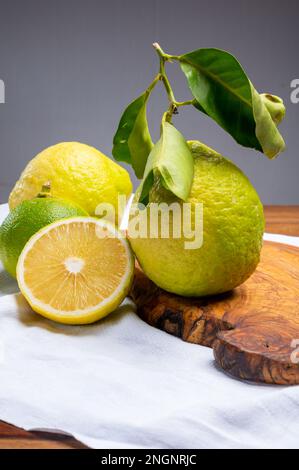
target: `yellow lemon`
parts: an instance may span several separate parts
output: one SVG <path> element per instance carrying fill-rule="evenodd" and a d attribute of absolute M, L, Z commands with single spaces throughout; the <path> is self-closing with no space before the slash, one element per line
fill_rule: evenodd
<path fill-rule="evenodd" d="M 133 278 L 134 266 L 133 257 L 128 242 L 118 230 L 110 223 L 101 219 L 90 217 L 73 217 L 52 223 L 32 236 L 25 246 L 19 258 L 17 269 L 17 278 L 20 290 L 35 312 L 60 323 L 77 324 L 85 324 L 95 322 L 112 312 L 122 301 L 128 293 Z"/>
<path fill-rule="evenodd" d="M 9 197 L 9 206 L 11 210 L 23 201 L 34 198 L 44 184 L 50 182 L 52 196 L 77 203 L 81 207 L 91 215 L 95 215 L 95 210 L 100 203 L 110 203 L 117 209 L 118 195 L 129 196 L 132 190 L 132 184 L 128 172 L 95 148 L 79 142 L 62 142 L 45 149 L 29 162 L 16 184 Z"/>

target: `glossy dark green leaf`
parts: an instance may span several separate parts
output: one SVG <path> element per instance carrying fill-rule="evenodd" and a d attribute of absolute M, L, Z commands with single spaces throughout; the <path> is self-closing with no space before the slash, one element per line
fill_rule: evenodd
<path fill-rule="evenodd" d="M 144 177 L 140 190 L 140 202 L 146 201 L 149 193 L 154 181 L 154 175 L 161 178 L 162 185 L 180 199 L 185 200 L 188 198 L 193 179 L 193 175 L 194 163 L 192 154 L 188 145 L 182 134 L 171 124 L 163 119 L 161 129 L 161 135 L 159 140 L 153 148 L 149 156 L 145 170 Z"/>
<path fill-rule="evenodd" d="M 285 144 L 277 128 L 278 121 L 274 119 L 274 114 L 269 111 L 269 103 L 256 91 L 237 60 L 230 53 L 217 49 L 200 49 L 180 57 L 181 68 L 185 74 L 192 93 L 197 102 L 196 107 L 212 118 L 222 127 L 240 144 L 261 151 L 271 159 L 284 150 Z M 282 113 L 282 101 L 279 106 Z"/>
<path fill-rule="evenodd" d="M 116 133 L 113 140 L 113 148 L 112 153 L 115 159 L 119 161 L 123 161 L 131 165 L 133 168 L 137 177 L 142 179 L 148 156 L 152 149 L 153 145 L 148 127 L 146 112 L 146 108 L 149 92 L 147 91 L 133 101 L 125 110 L 122 116 Z"/>

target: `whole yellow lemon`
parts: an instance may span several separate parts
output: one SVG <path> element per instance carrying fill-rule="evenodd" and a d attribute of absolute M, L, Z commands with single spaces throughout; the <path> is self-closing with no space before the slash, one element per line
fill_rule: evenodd
<path fill-rule="evenodd" d="M 117 209 L 118 195 L 129 196 L 132 190 L 132 184 L 128 172 L 94 147 L 78 142 L 62 142 L 47 148 L 30 161 L 22 173 L 11 193 L 9 199 L 9 206 L 11 210 L 23 201 L 35 198 L 45 183 L 50 182 L 52 196 L 66 200 L 73 201 L 81 207 L 91 215 L 95 215 L 95 210 L 100 203 L 110 203 Z"/>

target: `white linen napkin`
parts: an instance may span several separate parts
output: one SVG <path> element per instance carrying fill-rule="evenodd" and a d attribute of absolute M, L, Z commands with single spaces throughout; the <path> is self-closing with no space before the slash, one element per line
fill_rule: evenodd
<path fill-rule="evenodd" d="M 149 326 L 136 316 L 133 303 L 127 299 L 118 310 L 102 321 L 90 326 L 65 326 L 49 321 L 34 313 L 18 292 L 16 282 L 0 270 L 0 419 L 28 430 L 43 429 L 67 432 L 93 448 L 139 448 L 297 448 L 299 443 L 299 386 L 288 387 L 250 384 L 231 378 L 215 366 L 211 349 L 187 343 Z M 299 238 L 266 234 L 266 238 L 299 246 Z M 1 206 L 0 211 L 0 222 L 7 212 L 7 206 Z"/>

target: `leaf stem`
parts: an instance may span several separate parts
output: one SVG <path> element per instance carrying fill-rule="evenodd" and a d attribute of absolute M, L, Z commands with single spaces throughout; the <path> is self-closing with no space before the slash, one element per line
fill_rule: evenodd
<path fill-rule="evenodd" d="M 146 90 L 146 93 L 149 94 L 150 94 L 153 89 L 157 83 L 157 82 L 161 80 L 161 77 L 159 72 L 151 83 Z"/>
<path fill-rule="evenodd" d="M 194 99 L 191 100 L 183 101 L 180 102 L 176 101 L 175 104 L 177 107 L 192 105 L 194 105 L 196 102 L 196 100 Z"/>

